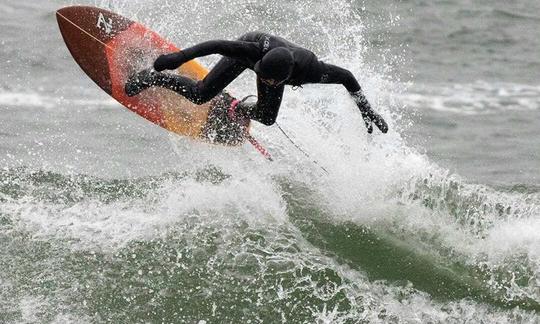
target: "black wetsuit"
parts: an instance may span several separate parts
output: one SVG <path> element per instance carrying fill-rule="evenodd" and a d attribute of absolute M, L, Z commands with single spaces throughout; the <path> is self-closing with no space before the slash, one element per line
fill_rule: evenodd
<path fill-rule="evenodd" d="M 197 82 L 185 77 L 171 74 L 161 73 L 152 84 L 174 90 L 196 104 L 201 104 L 208 101 L 217 95 L 246 69 L 253 69 L 255 64 L 270 50 L 279 47 L 284 47 L 290 50 L 294 59 L 294 65 L 291 76 L 282 84 L 278 86 L 269 86 L 257 77 L 258 100 L 255 106 L 249 107 L 246 111 L 247 117 L 267 125 L 272 125 L 276 120 L 281 102 L 285 85 L 298 86 L 309 83 L 343 84 L 355 100 L 361 111 L 371 110 L 367 101 L 363 95 L 359 84 L 351 72 L 340 67 L 319 61 L 315 54 L 280 37 L 260 32 L 251 32 L 244 35 L 235 41 L 219 40 L 207 41 L 168 56 L 165 65 L 176 67 L 192 59 L 212 54 L 219 54 L 224 56 L 214 67 L 203 80 Z"/>

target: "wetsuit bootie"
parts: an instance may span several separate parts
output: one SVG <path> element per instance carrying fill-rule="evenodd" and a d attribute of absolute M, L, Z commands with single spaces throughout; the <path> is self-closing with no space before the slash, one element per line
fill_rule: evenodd
<path fill-rule="evenodd" d="M 130 97 L 134 96 L 153 85 L 156 79 L 157 73 L 151 69 L 145 69 L 131 76 L 127 81 L 125 85 L 125 93 Z"/>

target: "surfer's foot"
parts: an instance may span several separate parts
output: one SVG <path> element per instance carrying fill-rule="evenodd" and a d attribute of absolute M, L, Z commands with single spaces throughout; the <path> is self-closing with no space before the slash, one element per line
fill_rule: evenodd
<path fill-rule="evenodd" d="M 157 73 L 151 69 L 146 69 L 131 76 L 127 81 L 125 85 L 125 93 L 130 97 L 134 96 L 153 85 Z"/>

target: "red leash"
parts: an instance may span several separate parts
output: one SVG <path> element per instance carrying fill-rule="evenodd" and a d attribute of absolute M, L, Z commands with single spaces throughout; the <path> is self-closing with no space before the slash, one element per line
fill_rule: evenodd
<path fill-rule="evenodd" d="M 247 128 L 244 135 L 248 140 L 267 160 L 272 161 L 273 161 L 273 159 L 270 154 L 251 134 L 249 134 Z"/>

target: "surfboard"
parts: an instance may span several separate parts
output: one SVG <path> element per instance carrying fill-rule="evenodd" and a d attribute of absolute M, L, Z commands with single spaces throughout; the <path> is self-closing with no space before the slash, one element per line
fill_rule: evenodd
<path fill-rule="evenodd" d="M 179 48 L 156 33 L 141 24 L 115 13 L 100 8 L 85 6 L 70 6 L 56 11 L 57 22 L 66 45 L 75 60 L 86 74 L 102 89 L 125 107 L 153 123 L 175 133 L 215 144 L 240 145 L 247 139 L 253 144 L 260 145 L 249 134 L 249 125 L 240 125 L 229 120 L 226 113 L 234 98 L 225 92 L 204 105 L 196 105 L 173 91 L 157 87 L 150 88 L 133 97 L 128 97 L 124 91 L 125 82 L 134 73 L 151 66 L 158 55 L 179 51 Z M 196 80 L 204 78 L 208 71 L 194 59 L 183 65 L 175 72 Z M 267 152 L 261 150 L 256 146 L 266 157 Z"/>

